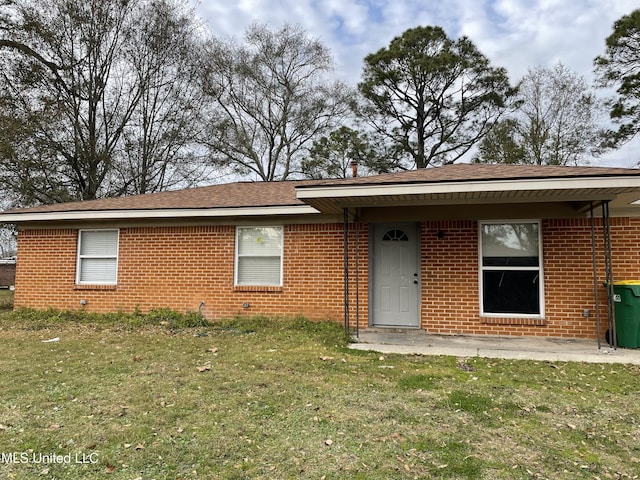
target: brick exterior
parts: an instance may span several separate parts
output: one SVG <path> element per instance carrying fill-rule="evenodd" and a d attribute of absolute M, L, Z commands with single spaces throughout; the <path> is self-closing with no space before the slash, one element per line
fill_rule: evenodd
<path fill-rule="evenodd" d="M 236 315 L 304 315 L 312 319 L 342 321 L 344 311 L 343 224 L 293 224 L 284 226 L 283 287 L 234 287 L 235 226 L 141 227 L 120 229 L 117 286 L 75 286 L 77 229 L 24 229 L 20 231 L 16 280 L 15 305 L 37 308 L 81 309 L 100 312 L 168 307 L 182 311 L 196 311 L 203 300 L 202 314 L 213 320 Z M 595 338 L 596 330 L 591 248 L 591 227 L 588 219 L 542 220 L 545 297 L 545 320 L 480 318 L 479 310 L 478 225 L 476 221 L 428 221 L 421 224 L 421 326 L 431 333 L 520 335 Z M 349 304 L 350 326 L 356 326 L 356 267 L 359 280 L 358 297 L 360 328 L 368 327 L 369 235 L 367 225 L 359 225 L 358 261 L 356 265 L 356 231 L 351 224 L 349 238 Z M 614 279 L 640 279 L 640 219 L 611 218 Z M 603 254 L 601 226 L 596 231 L 600 301 L 604 324 Z M 591 317 L 583 317 L 583 309 L 591 310 Z M 87 300 L 86 307 L 81 307 L 80 300 Z"/>
<path fill-rule="evenodd" d="M 478 225 L 476 221 L 446 222 L 427 222 L 422 224 L 422 306 L 421 319 L 423 328 L 432 333 L 481 334 L 565 337 L 572 338 L 596 338 L 597 334 L 593 274 L 591 228 L 589 219 L 556 219 L 542 221 L 543 264 L 545 288 L 545 319 L 541 321 L 515 318 L 511 319 L 480 318 L 479 299 Z M 614 280 L 640 279 L 640 218 L 611 218 L 611 232 Z M 603 336 L 606 320 L 606 293 L 604 287 L 604 264 L 603 241 L 601 222 L 596 220 L 595 233 L 599 299 Z M 439 231 L 445 232 L 445 238 L 439 239 L 435 234 Z M 589 317 L 582 316 L 585 309 L 591 310 Z"/>
<path fill-rule="evenodd" d="M 322 224 L 318 225 L 285 225 L 284 230 L 283 287 L 234 287 L 235 226 L 217 226 L 120 228 L 117 286 L 91 286 L 75 285 L 77 230 L 22 230 L 19 235 L 19 260 L 15 305 L 39 308 L 80 309 L 80 300 L 86 300 L 86 310 L 99 312 L 143 310 L 160 307 L 168 307 L 183 311 L 197 311 L 201 302 L 205 302 L 202 311 L 207 318 L 214 319 L 246 314 L 304 315 L 313 319 L 343 319 L 343 228 L 341 224 Z M 361 262 L 361 278 L 366 279 L 366 262 Z M 361 231 L 361 242 L 366 245 L 366 229 Z M 367 302 L 366 291 L 361 294 L 363 305 Z M 350 238 L 353 245 L 355 237 L 353 231 Z"/>

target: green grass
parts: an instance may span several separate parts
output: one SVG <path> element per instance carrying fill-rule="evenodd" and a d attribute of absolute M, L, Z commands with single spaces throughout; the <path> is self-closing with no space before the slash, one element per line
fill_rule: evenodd
<path fill-rule="evenodd" d="M 3 380 L 0 398 L 0 453 L 5 453 L 5 462 L 0 465 L 0 478 L 175 479 L 295 479 L 299 478 L 334 479 L 558 479 L 633 478 L 640 470 L 640 369 L 635 366 L 535 362 L 466 358 L 386 355 L 348 350 L 339 324 L 309 322 L 303 319 L 235 319 L 208 325 L 194 315 L 182 316 L 162 309 L 148 316 L 139 314 L 103 316 L 26 311 L 0 314 L 0 374 Z M 72 455 L 70 463 L 33 463 L 31 455 Z M 28 463 L 8 463 L 6 454 L 27 452 Z"/>

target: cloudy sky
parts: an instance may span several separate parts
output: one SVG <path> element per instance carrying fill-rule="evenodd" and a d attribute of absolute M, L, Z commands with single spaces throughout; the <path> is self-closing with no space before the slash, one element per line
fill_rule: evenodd
<path fill-rule="evenodd" d="M 234 0 L 191 0 L 200 16 L 209 26 L 214 35 L 240 37 L 247 26 L 256 21 L 265 23 L 276 28 L 286 22 L 300 25 L 312 36 L 317 38 L 332 50 L 335 62 L 335 76 L 355 86 L 359 80 L 365 56 L 389 45 L 390 41 L 408 29 L 420 25 L 437 25 L 443 27 L 451 38 L 467 35 L 494 65 L 505 67 L 513 83 L 517 82 L 530 68 L 537 65 L 550 66 L 560 61 L 581 75 L 590 83 L 593 79 L 592 66 L 593 58 L 604 51 L 604 39 L 611 33 L 613 23 L 622 16 L 640 7 L 637 0 Z M 640 148 L 633 145 L 605 159 L 629 167 L 640 160 Z"/>

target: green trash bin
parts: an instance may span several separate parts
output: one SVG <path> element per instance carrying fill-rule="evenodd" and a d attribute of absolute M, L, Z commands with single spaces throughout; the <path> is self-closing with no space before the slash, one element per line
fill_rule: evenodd
<path fill-rule="evenodd" d="M 613 283 L 614 297 L 616 335 L 618 346 L 628 348 L 640 348 L 640 281 L 636 280 L 627 280 L 625 281 L 618 281 Z"/>

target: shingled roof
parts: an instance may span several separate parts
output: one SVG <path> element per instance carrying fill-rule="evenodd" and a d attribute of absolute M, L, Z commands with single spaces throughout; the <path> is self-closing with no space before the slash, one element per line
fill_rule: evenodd
<path fill-rule="evenodd" d="M 547 178 L 551 180 L 583 178 L 640 177 L 640 169 L 596 167 L 537 166 L 521 165 L 462 164 L 454 164 L 440 167 L 348 179 L 287 181 L 279 182 L 238 182 L 150 194 L 48 205 L 8 211 L 0 215 L 0 221 L 14 222 L 21 215 L 40 213 L 75 212 L 133 211 L 230 209 L 276 207 L 307 207 L 309 203 L 299 199 L 297 193 L 312 188 L 352 187 L 365 186 L 432 184 L 479 182 L 538 180 Z"/>
<path fill-rule="evenodd" d="M 283 182 L 239 182 L 141 195 L 136 195 L 47 205 L 11 211 L 5 213 L 25 213 L 79 211 L 133 210 L 223 208 L 303 205 L 303 201 L 297 200 L 295 188 L 309 181 L 285 181 Z"/>
<path fill-rule="evenodd" d="M 338 181 L 332 180 L 322 180 L 314 182 L 308 182 L 300 187 L 310 187 L 338 185 L 367 185 L 428 183 L 449 182 L 511 180 L 559 178 L 600 177 L 625 176 L 640 176 L 640 169 L 576 166 L 521 165 L 487 164 L 453 164 L 440 167 L 408 171 L 365 177 L 350 178 Z"/>

